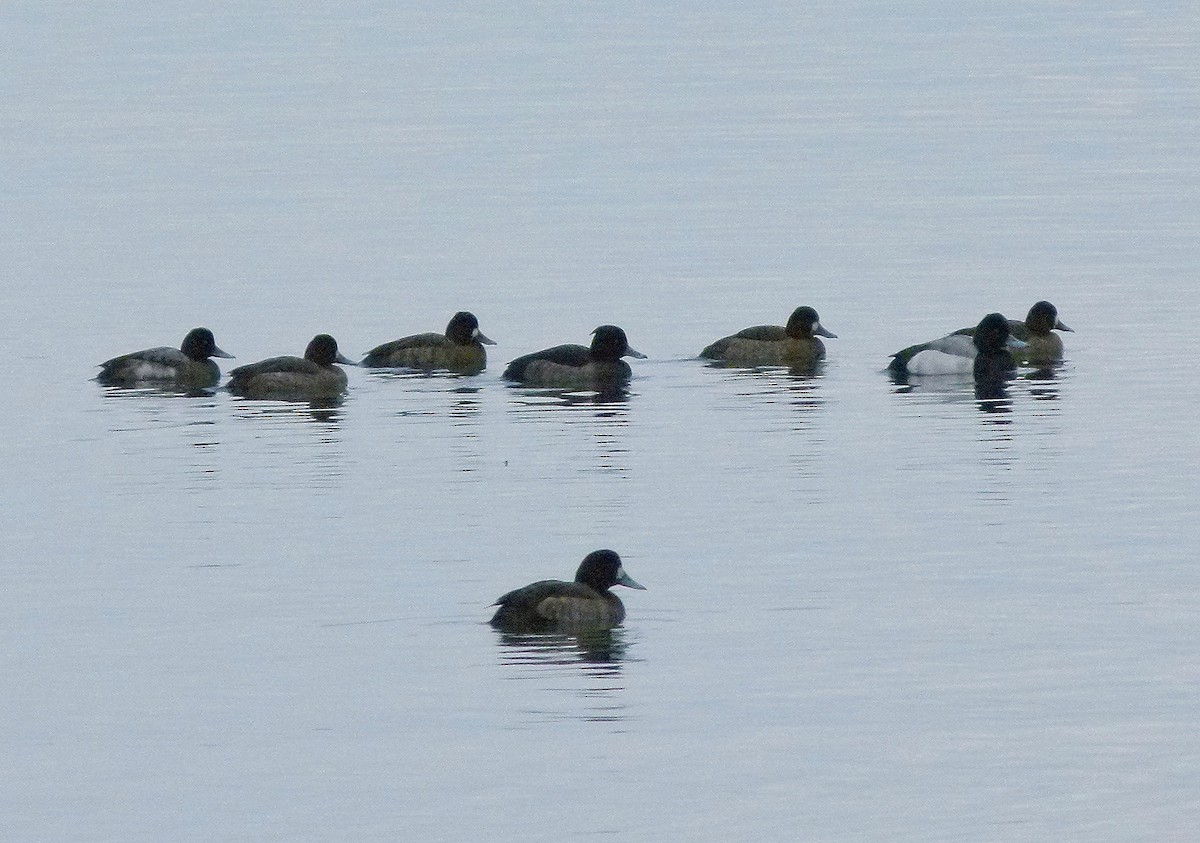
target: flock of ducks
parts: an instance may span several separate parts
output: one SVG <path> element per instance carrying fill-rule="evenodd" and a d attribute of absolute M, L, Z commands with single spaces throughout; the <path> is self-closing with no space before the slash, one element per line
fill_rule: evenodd
<path fill-rule="evenodd" d="M 496 344 L 482 333 L 475 315 L 465 311 L 454 314 L 444 333 L 422 333 L 375 346 L 357 365 L 342 355 L 333 336 L 319 333 L 308 345 L 302 357 L 278 356 L 232 369 L 226 388 L 240 397 L 269 399 L 314 400 L 339 397 L 347 388 L 347 374 L 335 364 L 476 374 L 486 369 L 486 345 Z M 975 327 L 961 329 L 935 340 L 910 346 L 892 355 L 888 368 L 901 381 L 911 375 L 973 374 L 977 387 L 1005 381 L 1021 364 L 1042 367 L 1062 360 L 1064 343 L 1054 331 L 1069 331 L 1050 302 L 1038 301 L 1023 321 L 1009 320 L 999 313 L 988 313 Z M 588 554 L 580 564 L 573 581 L 543 580 L 500 596 L 491 624 L 499 630 L 516 633 L 563 632 L 609 628 L 622 623 L 626 609 L 610 589 L 616 585 L 645 590 L 625 572 L 618 553 L 604 548 Z M 608 391 L 626 384 L 633 373 L 623 357 L 646 357 L 629 346 L 625 332 L 615 325 L 601 325 L 593 332 L 590 346 L 563 344 L 519 357 L 507 364 L 503 378 L 531 386 Z M 785 326 L 754 326 L 717 340 L 700 351 L 700 357 L 731 367 L 787 366 L 794 371 L 812 371 L 827 353 L 820 337 L 837 338 L 823 327 L 815 309 L 803 305 L 794 311 Z M 220 368 L 211 358 L 233 358 L 217 346 L 212 331 L 201 327 L 188 332 L 179 348 L 159 347 L 117 356 L 100 364 L 99 383 L 112 386 L 166 385 L 185 390 L 213 389 L 220 382 Z"/>

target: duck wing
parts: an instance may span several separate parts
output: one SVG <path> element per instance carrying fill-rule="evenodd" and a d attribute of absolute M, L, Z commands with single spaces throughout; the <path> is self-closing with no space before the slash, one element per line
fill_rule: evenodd
<path fill-rule="evenodd" d="M 112 371 L 128 363 L 137 361 L 166 366 L 176 366 L 185 363 L 190 359 L 179 349 L 171 347 L 158 347 L 117 356 L 100 364 L 105 373 Z"/>
<path fill-rule="evenodd" d="M 236 379 L 249 378 L 264 374 L 271 373 L 319 374 L 322 370 L 319 365 L 308 359 L 292 356 L 280 356 L 241 366 L 230 371 L 230 377 Z"/>
<path fill-rule="evenodd" d="M 374 358 L 384 358 L 398 351 L 420 348 L 441 347 L 448 347 L 453 344 L 448 338 L 441 334 L 431 332 L 409 336 L 382 344 L 370 350 L 365 356 L 365 361 Z"/>
<path fill-rule="evenodd" d="M 519 357 L 510 362 L 506 368 L 503 377 L 507 379 L 520 380 L 524 378 L 526 368 L 532 363 L 538 361 L 548 362 L 569 367 L 582 367 L 591 362 L 591 356 L 589 348 L 575 344 L 564 344 Z"/>
<path fill-rule="evenodd" d="M 761 325 L 759 326 L 754 326 L 743 329 L 733 336 L 739 338 L 761 341 L 782 341 L 788 338 L 785 328 L 781 326 L 769 325 Z"/>

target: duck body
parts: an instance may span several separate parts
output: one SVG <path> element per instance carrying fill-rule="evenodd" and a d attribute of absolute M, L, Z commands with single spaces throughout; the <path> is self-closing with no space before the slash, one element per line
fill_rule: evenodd
<path fill-rule="evenodd" d="M 243 397 L 289 400 L 303 400 L 338 397 L 345 392 L 348 383 L 346 373 L 334 363 L 355 365 L 338 352 L 336 341 L 329 334 L 320 334 L 313 338 L 306 349 L 304 357 L 286 356 L 275 357 L 232 369 L 228 390 Z"/>
<path fill-rule="evenodd" d="M 498 608 L 490 622 L 492 626 L 503 631 L 532 633 L 612 628 L 623 622 L 626 612 L 621 600 L 609 591 L 612 586 L 620 585 L 639 590 L 646 590 L 625 573 L 619 555 L 610 550 L 599 550 L 588 554 L 580 564 L 573 582 L 554 580 L 539 581 L 504 594 L 494 603 Z"/>
<path fill-rule="evenodd" d="M 643 354 L 629 347 L 625 331 L 613 325 L 602 325 L 595 329 L 590 347 L 574 344 L 560 345 L 519 357 L 510 362 L 503 373 L 505 379 L 533 386 L 565 388 L 604 389 L 622 385 L 631 379 L 632 369 L 621 357 L 645 358 Z"/>
<path fill-rule="evenodd" d="M 813 367 L 825 357 L 826 347 L 819 337 L 836 338 L 836 336 L 821 326 L 817 312 L 813 308 L 804 306 L 793 311 L 786 326 L 764 325 L 747 328 L 735 334 L 720 339 L 701 350 L 700 357 L 735 366 L 788 366 L 794 368 Z"/>
<path fill-rule="evenodd" d="M 152 348 L 115 357 L 100 364 L 101 371 L 96 377 L 100 383 L 112 386 L 135 386 L 141 384 L 171 384 L 186 388 L 203 389 L 215 386 L 220 380 L 220 368 L 210 357 L 230 358 L 234 357 L 216 346 L 213 334 L 208 328 L 195 328 L 186 335 L 180 348 L 162 347 Z"/>
<path fill-rule="evenodd" d="M 977 350 L 970 335 L 951 334 L 941 338 L 908 347 L 893 355 L 888 368 L 894 372 L 921 375 L 966 374 L 972 372 Z"/>
<path fill-rule="evenodd" d="M 430 371 L 442 369 L 464 373 L 477 373 L 486 369 L 486 352 L 483 345 L 494 345 L 494 342 L 480 332 L 477 317 L 466 311 L 454 314 L 444 334 L 432 333 L 417 334 L 382 344 L 369 351 L 360 364 L 367 367 L 413 368 Z"/>
<path fill-rule="evenodd" d="M 970 334 L 956 333 L 925 343 L 910 346 L 893 355 L 888 367 L 893 373 L 917 375 L 964 375 L 970 373 L 977 379 L 995 377 L 1015 369 L 1016 363 L 1009 348 L 1023 348 L 1025 344 L 1011 336 L 1008 320 L 998 313 L 986 315 Z"/>

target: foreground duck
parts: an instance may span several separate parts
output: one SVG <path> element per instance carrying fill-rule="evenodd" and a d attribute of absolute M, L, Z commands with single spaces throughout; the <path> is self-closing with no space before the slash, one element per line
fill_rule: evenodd
<path fill-rule="evenodd" d="M 973 373 L 976 380 L 1004 377 L 1015 368 L 1016 362 L 1009 349 L 1022 349 L 1026 344 L 1012 337 L 1008 320 L 998 313 L 990 313 L 984 317 L 969 335 L 957 333 L 929 342 L 911 346 L 893 355 L 888 368 L 895 374 L 940 375 Z"/>
<path fill-rule="evenodd" d="M 486 368 L 486 352 L 483 346 L 496 344 L 481 333 L 476 315 L 462 310 L 453 316 L 443 334 L 427 333 L 409 336 L 380 345 L 370 350 L 361 362 L 364 367 L 402 367 L 426 370 L 446 370 L 464 373 L 478 373 Z"/>
<path fill-rule="evenodd" d="M 280 356 L 236 368 L 231 371 L 228 389 L 235 394 L 245 397 L 291 400 L 333 399 L 345 392 L 347 385 L 347 375 L 335 363 L 355 365 L 338 352 L 336 340 L 328 334 L 319 334 L 310 341 L 302 358 L 293 356 Z"/>
<path fill-rule="evenodd" d="M 639 590 L 646 590 L 625 572 L 619 555 L 612 550 L 602 549 L 588 554 L 579 565 L 573 582 L 550 580 L 540 581 L 506 593 L 493 604 L 499 607 L 490 621 L 492 626 L 503 631 L 526 633 L 610 628 L 620 624 L 625 619 L 625 609 L 620 599 L 608 590 L 616 584 Z"/>
<path fill-rule="evenodd" d="M 819 337 L 836 338 L 834 334 L 822 327 L 817 312 L 812 307 L 800 306 L 792 313 L 786 326 L 764 325 L 746 328 L 733 335 L 719 339 L 702 350 L 701 357 L 736 366 L 788 366 L 792 368 L 811 368 L 825 357 L 825 346 Z"/>
<path fill-rule="evenodd" d="M 147 349 L 115 357 L 101 364 L 97 380 L 104 385 L 131 386 L 150 383 L 171 384 L 182 388 L 203 389 L 215 386 L 220 380 L 220 368 L 210 357 L 230 359 L 234 357 L 216 346 L 212 330 L 198 326 L 187 333 L 179 348 L 161 347 Z"/>
<path fill-rule="evenodd" d="M 646 358 L 643 354 L 629 347 L 625 332 L 617 326 L 601 325 L 594 330 L 590 347 L 574 344 L 560 345 L 519 357 L 509 363 L 503 374 L 505 379 L 532 386 L 606 390 L 621 386 L 631 378 L 632 370 L 622 357 Z"/>

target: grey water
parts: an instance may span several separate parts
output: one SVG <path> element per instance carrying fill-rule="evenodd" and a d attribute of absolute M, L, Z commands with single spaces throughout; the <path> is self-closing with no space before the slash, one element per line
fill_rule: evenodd
<path fill-rule="evenodd" d="M 226 9 L 202 3 L 45 6 L 17 1 L 0 8 L 1 346 L 8 374 L 1 502 L 0 810 L 11 840 L 700 840 L 1188 840 L 1200 823 L 1200 676 L 1194 351 L 1199 340 L 1200 14 L 1185 3 L 704 2 L 691 7 L 627 3 L 254 3 Z M 496 345 L 478 377 L 420 376 L 350 368 L 348 397 L 336 407 L 104 388 L 91 380 L 100 361 L 208 326 L 236 364 L 301 351 L 315 332 L 331 332 L 351 358 L 388 339 L 441 328 L 457 309 L 472 310 Z M 1018 319 L 1038 299 L 1051 299 L 1068 325 L 1065 362 L 1049 372 L 1022 371 L 998 399 L 978 400 L 969 381 L 933 378 L 897 386 L 884 373 L 889 353 L 1001 312 Z M 585 552 L 612 546 L 647 592 L 621 590 L 627 622 L 603 637 L 505 638 L 485 624 L 497 595 L 538 578 L 569 578 Z M 584 342 L 599 323 L 620 324 L 640 352 L 628 394 L 614 399 L 514 388 L 499 378 L 505 360 L 559 342 Z M 807 303 L 838 336 L 816 375 L 709 368 L 695 357 L 704 344 L 749 325 L 779 323 Z"/>

